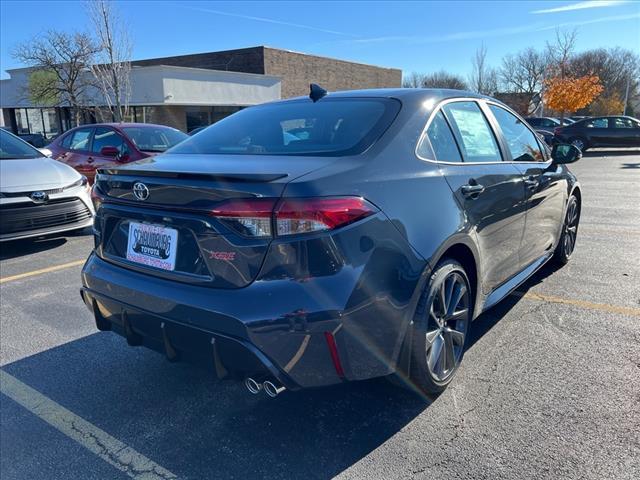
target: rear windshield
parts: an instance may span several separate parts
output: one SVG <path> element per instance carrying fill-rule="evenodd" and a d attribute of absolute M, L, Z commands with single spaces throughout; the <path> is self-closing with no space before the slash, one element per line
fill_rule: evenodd
<path fill-rule="evenodd" d="M 220 121 L 172 149 L 170 153 L 189 154 L 225 154 L 331 156 L 353 155 L 361 153 L 371 146 L 389 126 L 401 108 L 398 100 L 385 98 L 324 98 L 315 103 L 310 100 L 300 100 L 256 106 L 242 110 Z"/>
<path fill-rule="evenodd" d="M 30 145 L 18 138 L 3 129 L 0 129 L 0 160 L 19 159 L 23 159 L 44 158 L 44 156 L 36 149 Z"/>
<path fill-rule="evenodd" d="M 144 127 L 123 127 L 122 129 L 139 150 L 143 151 L 158 152 L 163 152 L 179 143 L 189 137 L 184 133 L 175 129 L 167 127 L 156 127 L 146 126 Z"/>

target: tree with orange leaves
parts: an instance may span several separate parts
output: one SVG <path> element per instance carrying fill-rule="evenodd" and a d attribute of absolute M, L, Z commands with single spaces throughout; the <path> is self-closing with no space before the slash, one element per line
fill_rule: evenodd
<path fill-rule="evenodd" d="M 572 113 L 591 104 L 603 90 L 603 88 L 597 75 L 586 75 L 581 77 L 560 76 L 548 79 L 545 83 L 546 88 L 544 95 L 545 104 L 555 110 L 561 112 L 561 117 L 564 117 L 565 112 Z"/>

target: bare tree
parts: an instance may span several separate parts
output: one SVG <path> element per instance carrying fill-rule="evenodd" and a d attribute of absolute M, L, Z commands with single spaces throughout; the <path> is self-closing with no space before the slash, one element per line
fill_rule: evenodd
<path fill-rule="evenodd" d="M 632 51 L 616 47 L 618 48 L 606 49 L 602 48 L 586 51 L 575 55 L 570 62 L 570 70 L 575 76 L 594 75 L 598 76 L 604 88 L 601 103 L 607 99 L 611 100 L 617 98 L 622 101 L 622 106 L 617 113 L 625 111 L 625 107 L 630 108 L 630 100 L 640 94 L 640 55 Z M 602 108 L 602 105 L 594 105 L 590 109 L 590 113 L 596 113 L 595 108 Z"/>
<path fill-rule="evenodd" d="M 502 67 L 500 70 L 500 77 L 505 89 L 511 93 L 525 93 L 529 98 L 529 103 L 526 114 L 531 114 L 536 108 L 535 99 L 540 97 L 539 93 L 541 92 L 544 86 L 544 77 L 547 66 L 547 56 L 530 47 L 514 55 L 508 55 L 503 58 Z"/>
<path fill-rule="evenodd" d="M 424 86 L 425 74 L 416 72 L 411 72 L 410 74 L 404 77 L 403 82 L 403 88 L 420 88 Z"/>
<path fill-rule="evenodd" d="M 498 75 L 496 70 L 488 66 L 486 59 L 487 51 L 486 47 L 483 43 L 477 50 L 472 60 L 472 72 L 469 78 L 469 83 L 472 90 L 478 93 L 488 95 L 493 95 L 498 89 Z"/>
<path fill-rule="evenodd" d="M 570 61 L 572 58 L 577 38 L 577 30 L 563 30 L 557 29 L 554 43 L 547 42 L 546 47 L 548 58 L 548 77 L 558 77 L 563 78 L 570 74 Z"/>
<path fill-rule="evenodd" d="M 100 51 L 97 57 L 97 63 L 91 66 L 91 70 L 97 81 L 97 84 L 106 100 L 107 104 L 114 113 L 116 121 L 121 121 L 128 110 L 128 106 L 131 93 L 130 84 L 131 60 L 132 47 L 126 26 L 109 0 L 90 0 L 86 5 L 99 45 Z"/>
<path fill-rule="evenodd" d="M 84 33 L 69 33 L 50 30 L 44 34 L 25 42 L 16 45 L 12 52 L 13 58 L 28 66 L 34 67 L 27 90 L 30 97 L 34 99 L 46 99 L 47 104 L 58 105 L 68 105 L 73 109 L 76 126 L 80 123 L 81 111 L 86 99 L 86 95 L 91 86 L 91 80 L 88 70 L 98 49 L 90 36 Z"/>
<path fill-rule="evenodd" d="M 450 89 L 467 90 L 468 88 L 463 78 L 457 75 L 442 70 L 437 72 L 425 75 L 423 81 L 423 87 L 428 88 L 441 88 Z"/>

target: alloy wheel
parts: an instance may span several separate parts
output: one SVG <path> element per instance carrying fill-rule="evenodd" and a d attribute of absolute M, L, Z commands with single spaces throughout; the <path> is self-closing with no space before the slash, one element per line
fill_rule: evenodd
<path fill-rule="evenodd" d="M 574 250 L 576 241 L 579 217 L 578 206 L 575 199 L 569 203 L 567 211 L 563 235 L 563 253 L 566 258 L 570 257 Z"/>
<path fill-rule="evenodd" d="M 571 143 L 572 145 L 576 147 L 582 151 L 583 150 L 585 146 L 585 142 L 581 139 L 574 139 Z"/>
<path fill-rule="evenodd" d="M 457 272 L 453 270 L 441 283 L 431 303 L 429 313 L 429 327 L 426 333 L 426 354 L 427 366 L 433 379 L 439 382 L 444 382 L 453 374 L 460 362 L 462 357 L 469 319 L 470 307 L 469 303 L 470 295 L 464 278 Z"/>

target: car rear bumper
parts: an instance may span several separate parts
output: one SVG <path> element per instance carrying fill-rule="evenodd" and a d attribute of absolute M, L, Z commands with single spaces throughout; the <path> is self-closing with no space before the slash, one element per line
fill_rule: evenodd
<path fill-rule="evenodd" d="M 290 390 L 335 384 L 347 380 L 358 380 L 386 375 L 394 371 L 404 335 L 417 298 L 412 295 L 418 282 L 423 278 L 423 261 L 398 263 L 411 268 L 411 272 L 393 273 L 382 291 L 371 282 L 381 280 L 376 270 L 345 266 L 333 275 L 305 279 L 257 280 L 245 288 L 222 289 L 191 285 L 137 272 L 105 260 L 92 253 L 82 271 L 82 298 L 94 314 L 99 330 L 112 330 L 126 337 L 130 344 L 141 344 L 165 353 L 169 357 L 195 361 L 213 368 L 218 375 L 274 377 Z"/>

